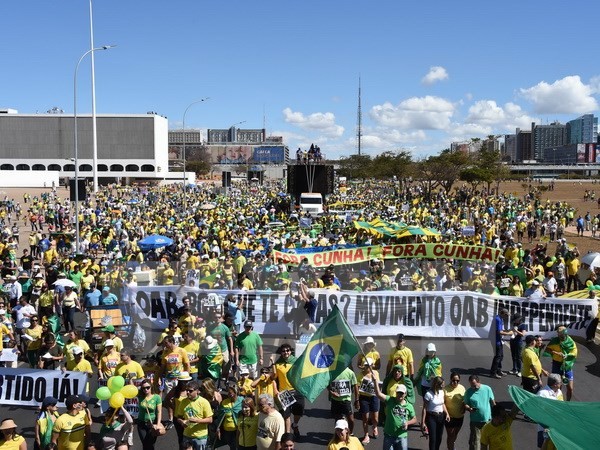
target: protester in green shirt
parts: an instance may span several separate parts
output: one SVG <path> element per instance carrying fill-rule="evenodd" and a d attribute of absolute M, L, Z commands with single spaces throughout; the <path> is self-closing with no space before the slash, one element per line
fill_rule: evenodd
<path fill-rule="evenodd" d="M 152 393 L 152 382 L 146 378 L 140 385 L 140 391 L 138 399 L 139 403 L 139 412 L 137 422 L 138 434 L 142 443 L 143 450 L 153 450 L 157 437 L 154 430 L 157 426 L 161 426 L 162 414 L 162 400 L 160 396 Z"/>
<path fill-rule="evenodd" d="M 376 396 L 385 403 L 384 441 L 383 445 L 383 449 L 396 448 L 399 446 L 404 449 L 408 449 L 408 427 L 417 422 L 416 416 L 413 405 L 407 401 L 406 397 L 407 393 L 407 387 L 403 384 L 398 384 L 396 388 L 396 396 L 394 397 L 384 394 L 381 390 L 377 381 L 374 384 Z M 376 372 L 373 372 L 376 379 L 377 377 Z"/>

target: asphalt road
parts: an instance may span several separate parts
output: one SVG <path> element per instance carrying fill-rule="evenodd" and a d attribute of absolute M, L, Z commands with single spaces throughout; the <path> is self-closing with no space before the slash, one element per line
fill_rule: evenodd
<path fill-rule="evenodd" d="M 481 382 L 492 387 L 497 401 L 509 408 L 511 402 L 507 389 L 510 384 L 519 385 L 520 381 L 517 377 L 510 375 L 498 380 L 488 377 L 492 349 L 488 341 L 465 339 L 440 339 L 434 340 L 414 338 L 406 340 L 408 347 L 412 349 L 416 360 L 421 358 L 428 342 L 435 342 L 443 367 L 444 378 L 448 379 L 451 371 L 455 370 L 462 374 L 461 384 L 468 386 L 468 376 L 472 373 L 479 373 Z M 324 448 L 332 435 L 334 423 L 329 414 L 329 403 L 325 394 L 321 394 L 314 404 L 307 404 L 306 416 L 300 421 L 301 436 L 296 445 L 298 449 Z M 575 382 L 574 401 L 600 401 L 600 391 L 597 386 L 600 375 L 600 346 L 578 341 L 579 355 L 575 368 Z M 14 406 L 0 406 L 0 419 L 11 417 L 16 421 L 29 444 L 29 448 L 33 448 L 33 434 L 35 419 L 35 410 Z M 515 449 L 536 448 L 536 425 L 524 421 L 520 415 L 512 425 L 513 441 Z M 428 449 L 427 438 L 421 437 L 420 431 L 416 429 L 409 431 L 409 449 Z M 390 350 L 395 344 L 395 337 L 376 338 L 377 348 L 383 360 L 387 360 Z M 167 435 L 159 439 L 159 447 L 177 448 L 176 433 L 172 429 Z M 285 339 L 264 337 L 265 345 L 265 357 L 274 352 Z M 465 417 L 465 424 L 458 437 L 456 448 L 468 448 L 468 417 Z M 381 437 L 366 445 L 367 450 L 381 448 L 383 441 Z M 505 356 L 503 368 L 508 371 L 511 367 L 511 356 Z M 362 426 L 357 420 L 356 435 L 362 437 Z M 91 410 L 96 420 L 100 418 L 100 410 L 96 408 Z M 101 424 L 95 420 L 92 431 L 98 433 Z M 418 397 L 415 410 L 420 414 L 422 403 Z M 135 448 L 140 448 L 139 441 L 135 433 Z M 549 369 L 549 361 L 547 357 L 543 361 L 545 367 Z M 446 448 L 445 437 L 441 448 Z M 92 392 L 96 391 L 93 384 Z"/>

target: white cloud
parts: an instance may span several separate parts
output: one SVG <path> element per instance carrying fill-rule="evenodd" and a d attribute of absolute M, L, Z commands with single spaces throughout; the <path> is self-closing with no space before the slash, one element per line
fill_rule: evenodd
<path fill-rule="evenodd" d="M 568 76 L 549 84 L 543 81 L 532 87 L 519 90 L 522 95 L 533 103 L 535 112 L 542 114 L 580 114 L 590 112 L 598 109 L 598 104 L 596 100 L 592 95 L 596 86 L 592 87 L 583 83 L 579 76 Z"/>
<path fill-rule="evenodd" d="M 316 131 L 328 137 L 341 137 L 344 131 L 344 127 L 335 124 L 335 115 L 330 112 L 323 113 L 319 112 L 306 115 L 301 112 L 294 112 L 288 107 L 283 110 L 284 119 L 286 123 L 289 123 L 308 131 Z"/>
<path fill-rule="evenodd" d="M 444 80 L 448 78 L 448 74 L 445 68 L 440 66 L 432 66 L 427 74 L 422 78 L 421 83 L 427 85 L 431 85 L 437 82 Z"/>
<path fill-rule="evenodd" d="M 405 100 L 396 106 L 388 102 L 372 107 L 370 114 L 371 118 L 380 125 L 408 130 L 413 129 L 419 130 L 426 129 L 445 129 L 450 125 L 450 121 L 455 111 L 454 105 L 447 100 L 439 97 L 431 96 L 413 97 Z"/>
<path fill-rule="evenodd" d="M 514 133 L 515 128 L 528 129 L 533 119 L 524 112 L 519 105 L 509 102 L 502 106 L 498 105 L 494 100 L 481 100 L 472 105 L 469 109 L 467 118 L 465 123 L 459 126 L 465 131 L 471 128 L 474 132 L 479 129 L 481 133 L 472 133 L 477 135 L 486 134 L 494 134 L 508 132 Z"/>
<path fill-rule="evenodd" d="M 595 76 L 590 79 L 589 84 L 591 91 L 592 94 L 596 94 L 600 93 L 600 76 Z"/>

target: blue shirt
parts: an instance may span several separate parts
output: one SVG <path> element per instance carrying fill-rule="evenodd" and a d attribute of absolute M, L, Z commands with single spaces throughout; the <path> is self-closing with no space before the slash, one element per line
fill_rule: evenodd
<path fill-rule="evenodd" d="M 502 318 L 500 315 L 496 315 L 494 319 L 496 333 L 495 334 L 496 345 L 502 345 L 502 335 L 500 332 L 504 330 L 504 323 Z"/>
<path fill-rule="evenodd" d="M 118 303 L 118 300 L 115 294 L 111 293 L 107 293 L 109 294 L 105 296 L 101 294 L 100 300 L 102 305 L 114 305 Z"/>
<path fill-rule="evenodd" d="M 477 409 L 470 413 L 470 422 L 487 422 L 491 420 L 491 400 L 494 400 L 494 395 L 492 390 L 489 386 L 481 384 L 478 390 L 472 387 L 471 387 L 466 390 L 464 398 L 464 402 L 465 404 Z"/>
<path fill-rule="evenodd" d="M 87 307 L 93 307 L 98 306 L 100 305 L 100 301 L 101 293 L 98 289 L 95 289 L 85 294 L 84 299 L 84 306 Z"/>

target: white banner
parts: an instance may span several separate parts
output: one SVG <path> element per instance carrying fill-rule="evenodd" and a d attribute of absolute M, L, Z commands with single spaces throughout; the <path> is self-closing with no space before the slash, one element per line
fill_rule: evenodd
<path fill-rule="evenodd" d="M 0 368 L 0 404 L 7 405 L 34 406 L 40 406 L 45 397 L 52 396 L 59 401 L 58 406 L 63 407 L 67 396 L 84 394 L 88 377 L 87 373 L 53 370 Z"/>
<path fill-rule="evenodd" d="M 585 329 L 596 315 L 598 308 L 596 300 L 549 298 L 542 302 L 536 302 L 514 297 L 498 297 L 467 291 L 432 291 L 422 292 L 400 291 L 383 291 L 363 292 L 314 289 L 318 303 L 315 322 L 317 326 L 326 318 L 333 305 L 337 304 L 356 336 L 390 336 L 401 332 L 409 336 L 488 338 L 499 309 L 506 306 L 511 316 L 516 313 L 522 314 L 529 333 L 550 335 L 558 325 L 564 325 L 571 329 L 571 335 L 585 336 Z M 134 321 L 141 323 L 144 327 L 161 331 L 167 326 L 169 317 L 176 315 L 184 295 L 190 296 L 193 315 L 209 319 L 212 306 L 205 305 L 208 294 L 215 293 L 223 297 L 232 295 L 242 302 L 246 318 L 253 321 L 256 333 L 266 335 L 289 336 L 306 317 L 306 313 L 286 291 L 212 291 L 186 287 L 158 286 L 131 288 L 127 296 L 131 305 Z"/>

